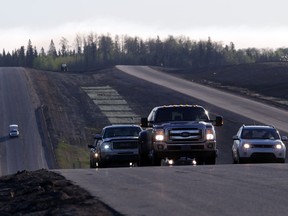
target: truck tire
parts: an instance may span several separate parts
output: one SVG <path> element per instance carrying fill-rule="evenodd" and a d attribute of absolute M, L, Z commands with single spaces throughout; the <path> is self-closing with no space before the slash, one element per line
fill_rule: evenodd
<path fill-rule="evenodd" d="M 216 155 L 212 155 L 214 156 L 211 156 L 205 160 L 205 165 L 215 165 L 216 163 Z"/>
<path fill-rule="evenodd" d="M 152 156 L 152 166 L 161 166 L 161 161 L 162 159 L 157 157 L 157 156 L 153 151 Z"/>
<path fill-rule="evenodd" d="M 107 164 L 106 163 L 102 161 L 98 161 L 98 168 L 103 168 L 107 167 Z"/>
<path fill-rule="evenodd" d="M 138 166 L 151 166 L 151 160 L 148 155 L 148 154 L 139 153 L 138 164 Z"/>
<path fill-rule="evenodd" d="M 278 159 L 277 162 L 280 163 L 285 163 L 285 159 Z"/>
<path fill-rule="evenodd" d="M 96 168 L 96 162 L 97 161 L 94 160 L 90 161 L 90 168 Z"/>
<path fill-rule="evenodd" d="M 145 133 L 141 133 L 138 140 L 138 149 L 139 153 L 138 160 L 138 166 L 151 166 L 151 160 L 148 155 L 149 154 L 149 150 L 148 141 L 149 140 L 147 132 L 143 132 Z"/>

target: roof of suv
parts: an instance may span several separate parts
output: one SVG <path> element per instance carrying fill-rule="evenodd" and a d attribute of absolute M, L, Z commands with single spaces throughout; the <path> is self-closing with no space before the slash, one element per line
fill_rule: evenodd
<path fill-rule="evenodd" d="M 179 107 L 195 107 L 196 109 L 196 107 L 205 109 L 201 106 L 197 105 L 191 105 L 187 104 L 185 105 L 179 104 L 175 104 L 177 105 L 166 105 L 155 107 L 154 109 L 160 108 L 164 108 Z"/>
<path fill-rule="evenodd" d="M 270 125 L 243 125 L 243 128 L 248 128 L 249 130 L 249 128 L 253 129 L 254 128 L 264 128 L 262 129 L 267 128 L 271 128 L 275 129 L 275 127 Z"/>

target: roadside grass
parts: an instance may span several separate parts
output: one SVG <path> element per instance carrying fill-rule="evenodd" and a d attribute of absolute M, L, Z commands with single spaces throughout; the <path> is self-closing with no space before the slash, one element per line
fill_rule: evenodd
<path fill-rule="evenodd" d="M 89 168 L 89 152 L 87 149 L 80 146 L 74 146 L 69 144 L 62 140 L 62 141 L 59 142 L 57 147 L 55 151 L 56 157 L 58 164 L 61 169 L 68 169 L 85 168 Z"/>

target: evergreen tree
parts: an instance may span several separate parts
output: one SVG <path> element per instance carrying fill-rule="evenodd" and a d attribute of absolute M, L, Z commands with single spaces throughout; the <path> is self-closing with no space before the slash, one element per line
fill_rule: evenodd
<path fill-rule="evenodd" d="M 26 60 L 25 54 L 25 50 L 24 46 L 20 46 L 22 47 L 16 52 L 18 56 L 18 66 L 26 66 L 26 63 L 25 58 Z"/>
<path fill-rule="evenodd" d="M 57 57 L 57 53 L 55 45 L 52 39 L 49 46 L 48 55 L 48 56 L 55 57 Z"/>
<path fill-rule="evenodd" d="M 34 56 L 35 58 L 34 54 L 34 50 L 33 49 L 31 40 L 29 39 L 27 47 L 26 56 L 26 65 L 24 66 L 31 67 L 33 66 Z"/>
<path fill-rule="evenodd" d="M 60 41 L 60 44 L 59 44 L 61 48 L 60 53 L 62 56 L 67 56 L 69 51 L 69 46 L 68 44 L 69 42 L 66 38 L 62 37 Z"/>

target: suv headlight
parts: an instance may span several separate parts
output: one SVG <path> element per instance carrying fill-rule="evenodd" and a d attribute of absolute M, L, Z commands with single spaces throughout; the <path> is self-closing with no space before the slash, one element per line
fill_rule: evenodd
<path fill-rule="evenodd" d="M 215 133 L 213 129 L 214 128 L 207 128 L 206 131 L 206 140 L 214 140 L 215 138 Z"/>
<path fill-rule="evenodd" d="M 277 149 L 282 149 L 282 145 L 280 144 L 276 144 L 275 147 Z"/>
<path fill-rule="evenodd" d="M 157 129 L 155 132 L 155 140 L 158 141 L 163 141 L 164 139 L 164 130 L 162 129 Z"/>

